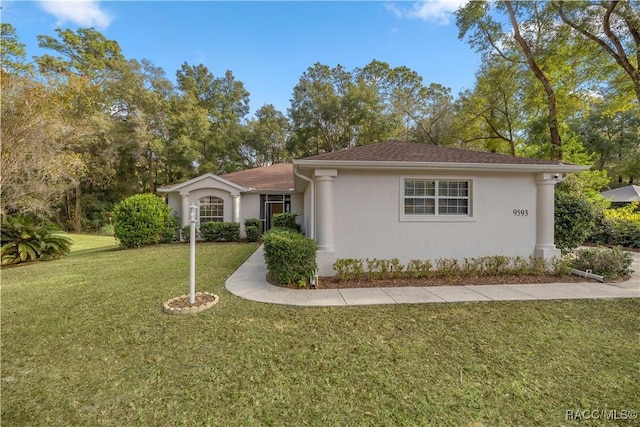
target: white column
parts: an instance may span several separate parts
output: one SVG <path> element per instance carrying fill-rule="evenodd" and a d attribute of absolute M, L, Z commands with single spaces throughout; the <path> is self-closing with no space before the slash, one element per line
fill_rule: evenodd
<path fill-rule="evenodd" d="M 335 177 L 337 174 L 337 169 L 316 169 L 314 173 L 316 184 L 316 227 L 315 234 L 319 250 L 328 251 L 333 251 L 333 230 L 334 208 L 333 185 Z"/>
<path fill-rule="evenodd" d="M 550 259 L 554 257 L 561 258 L 561 251 L 557 249 L 554 243 L 554 214 L 555 192 L 555 184 L 560 181 L 554 174 L 546 173 L 537 175 L 536 180 L 537 187 L 536 232 L 536 242 L 534 255 L 546 259 Z"/>
<path fill-rule="evenodd" d="M 182 198 L 181 203 L 181 227 L 184 227 L 190 224 L 190 213 L 189 194 L 181 194 Z"/>
<path fill-rule="evenodd" d="M 240 223 L 240 195 L 232 195 L 232 221 L 236 223 Z"/>

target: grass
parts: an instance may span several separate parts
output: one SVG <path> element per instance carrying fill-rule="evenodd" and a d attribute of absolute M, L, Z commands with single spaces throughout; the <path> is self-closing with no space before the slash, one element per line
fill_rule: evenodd
<path fill-rule="evenodd" d="M 2 426 L 77 426 L 334 425 L 340 426 L 417 425 L 459 426 L 534 425 L 614 425 L 603 421 L 566 421 L 566 410 L 640 410 L 640 300 L 539 301 L 347 307 L 298 308 L 257 303 L 236 298 L 224 289 L 224 281 L 257 247 L 253 244 L 198 244 L 196 290 L 216 292 L 222 299 L 214 308 L 194 316 L 168 316 L 161 311 L 163 301 L 188 292 L 188 245 L 174 244 L 131 250 L 115 250 L 98 236 L 94 242 L 102 248 L 91 248 L 92 238 L 72 236 L 85 242 L 68 258 L 7 269 L 2 272 Z"/>

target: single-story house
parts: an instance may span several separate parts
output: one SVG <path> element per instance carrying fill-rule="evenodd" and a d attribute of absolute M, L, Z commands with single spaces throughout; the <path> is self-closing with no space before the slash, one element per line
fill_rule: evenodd
<path fill-rule="evenodd" d="M 435 145 L 390 141 L 294 160 L 292 164 L 280 164 L 222 175 L 206 174 L 182 183 L 158 188 L 159 192 L 167 193 L 168 202 L 184 226 L 189 223 L 188 210 L 191 202 L 199 205 L 199 221 L 242 221 L 250 217 L 261 218 L 264 230 L 269 229 L 272 215 L 281 212 L 296 212 L 305 233 L 318 242 L 319 275 L 333 275 L 332 264 L 337 258 L 399 258 L 404 264 L 412 259 L 467 258 L 493 255 L 559 257 L 560 253 L 554 243 L 554 187 L 569 174 L 585 170 L 589 167 L 544 160 L 450 148 Z"/>
<path fill-rule="evenodd" d="M 640 202 L 640 186 L 636 185 L 630 185 L 606 191 L 599 193 L 604 197 L 610 199 L 612 203 L 611 204 L 612 207 L 620 207 L 625 206 L 633 202 Z"/>

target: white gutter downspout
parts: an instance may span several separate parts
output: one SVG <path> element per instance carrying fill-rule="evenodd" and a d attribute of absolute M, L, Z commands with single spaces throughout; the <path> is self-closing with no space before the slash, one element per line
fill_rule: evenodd
<path fill-rule="evenodd" d="M 311 179 L 305 176 L 298 172 L 298 167 L 294 165 L 294 175 L 310 183 L 311 185 L 310 189 L 311 193 L 310 196 L 311 200 L 310 207 L 311 208 L 310 215 L 310 228 L 309 237 L 315 240 L 315 182 Z"/>

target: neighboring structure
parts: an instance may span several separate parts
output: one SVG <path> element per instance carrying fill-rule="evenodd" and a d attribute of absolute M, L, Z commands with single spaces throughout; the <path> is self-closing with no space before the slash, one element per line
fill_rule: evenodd
<path fill-rule="evenodd" d="M 268 230 L 271 226 L 271 219 L 274 214 L 292 211 L 302 213 L 303 203 L 301 194 L 295 193 L 293 186 L 293 166 L 289 164 L 277 164 L 269 166 L 241 171 L 218 176 L 209 173 L 192 179 L 185 182 L 158 188 L 158 192 L 167 193 L 168 203 L 180 220 L 181 227 L 189 224 L 188 214 L 191 203 L 195 203 L 199 208 L 198 225 L 210 221 L 243 222 L 247 218 L 260 218 L 263 222 L 263 230 Z"/>
<path fill-rule="evenodd" d="M 266 230 L 272 214 L 280 210 L 300 213 L 304 232 L 318 242 L 318 262 L 320 275 L 333 275 L 331 266 L 336 258 L 399 258 L 404 264 L 412 259 L 465 258 L 496 255 L 556 257 L 561 255 L 554 245 L 554 186 L 570 173 L 589 169 L 584 166 L 421 144 L 392 141 L 358 147 L 343 151 L 323 154 L 293 161 L 293 165 L 276 165 L 219 176 L 205 175 L 183 183 L 160 188 L 159 191 L 168 193 L 169 203 L 182 219 L 184 225 L 188 203 L 198 202 L 209 220 L 242 221 L 248 217 L 262 218 Z"/>
<path fill-rule="evenodd" d="M 634 185 L 630 185 L 618 188 L 611 190 L 606 191 L 599 193 L 604 197 L 610 199 L 612 203 L 611 204 L 612 207 L 621 207 L 629 204 L 633 202 L 640 202 L 640 186 Z"/>

